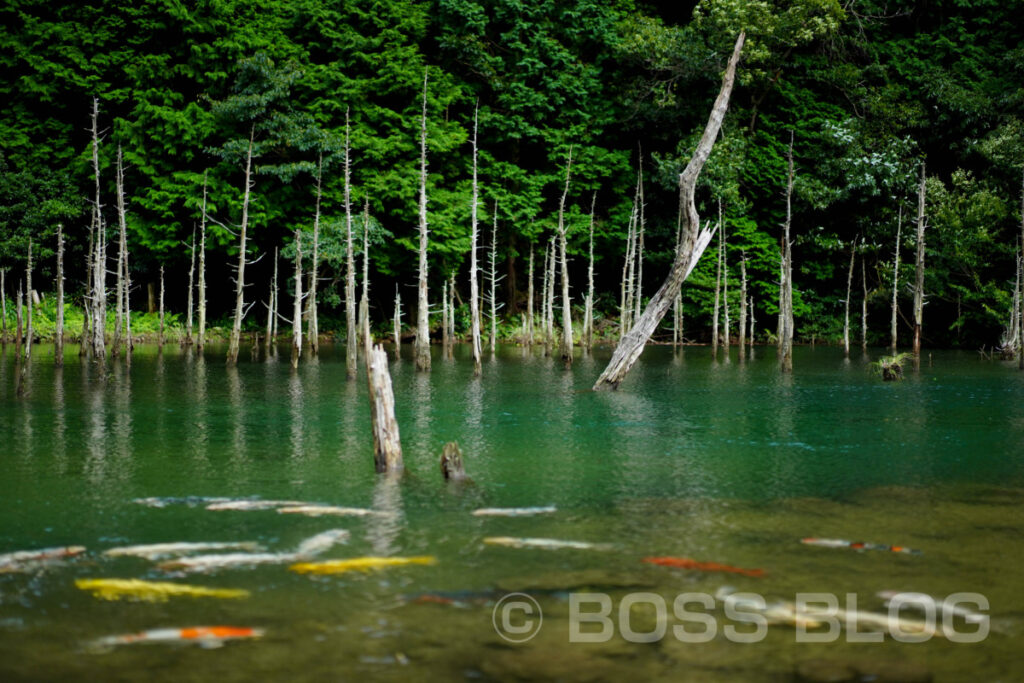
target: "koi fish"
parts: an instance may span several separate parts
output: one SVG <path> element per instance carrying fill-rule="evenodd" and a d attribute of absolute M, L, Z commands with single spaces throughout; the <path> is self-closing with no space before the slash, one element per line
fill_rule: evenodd
<path fill-rule="evenodd" d="M 895 615 L 843 609 L 831 609 L 808 605 L 800 612 L 812 618 L 819 617 L 834 617 L 848 626 L 853 625 L 874 627 L 891 633 L 897 630 L 907 634 L 916 634 L 931 637 L 937 636 L 944 637 L 943 628 L 920 621 L 903 618 Z"/>
<path fill-rule="evenodd" d="M 150 602 L 167 602 L 170 597 L 208 597 L 226 599 L 238 599 L 250 597 L 249 591 L 238 589 L 222 589 L 163 582 L 153 582 L 134 579 L 78 579 L 74 582 L 77 588 L 91 592 L 95 597 L 106 600 L 117 600 L 126 599 Z"/>
<path fill-rule="evenodd" d="M 26 551 L 17 551 L 0 555 L 0 574 L 24 572 L 35 570 L 85 552 L 86 548 L 82 546 L 65 546 Z"/>
<path fill-rule="evenodd" d="M 753 577 L 762 577 L 765 573 L 763 569 L 748 569 L 712 562 L 703 562 L 688 558 L 674 557 L 645 557 L 642 561 L 646 563 L 655 564 L 661 566 L 709 572 L 722 572 L 738 574 Z"/>
<path fill-rule="evenodd" d="M 577 541 L 570 541 L 542 538 L 491 537 L 483 538 L 483 544 L 519 548 L 564 549 L 577 549 L 610 550 L 613 546 L 603 543 L 593 543 Z"/>
<path fill-rule="evenodd" d="M 229 510 L 236 511 L 266 510 L 284 507 L 294 507 L 303 506 L 309 504 L 302 501 L 268 500 L 242 499 L 229 499 L 225 501 L 219 501 L 206 505 L 205 509 L 212 511 L 225 511 Z"/>
<path fill-rule="evenodd" d="M 484 508 L 476 509 L 471 513 L 475 516 L 496 516 L 509 517 L 528 516 L 552 513 L 556 512 L 556 507 L 552 506 L 544 507 L 497 508 Z"/>
<path fill-rule="evenodd" d="M 104 551 L 104 555 L 112 557 L 133 556 L 153 560 L 214 550 L 243 550 L 257 552 L 265 549 L 255 542 L 176 542 L 174 543 L 151 544 L 112 548 Z"/>
<path fill-rule="evenodd" d="M 306 516 L 315 517 L 324 515 L 343 516 L 368 516 L 382 514 L 376 511 L 362 508 L 320 505 L 303 505 L 299 506 L 278 507 L 277 512 L 280 514 L 298 514 Z"/>
<path fill-rule="evenodd" d="M 294 572 L 306 574 L 334 574 L 357 570 L 366 571 L 394 566 L 417 565 L 431 565 L 436 564 L 436 558 L 432 556 L 417 556 L 415 557 L 367 557 L 310 563 L 299 563 L 291 565 L 289 569 Z"/>
<path fill-rule="evenodd" d="M 163 562 L 156 566 L 164 571 L 196 572 L 206 572 L 229 568 L 248 567 L 272 564 L 285 564 L 309 559 L 322 553 L 334 545 L 348 540 L 349 532 L 343 529 L 333 529 L 315 535 L 301 542 L 294 553 L 233 553 L 214 555 L 202 555 L 191 557 L 184 557 Z"/>
<path fill-rule="evenodd" d="M 964 618 L 967 623 L 979 623 L 987 619 L 989 615 L 971 610 L 958 604 L 950 605 L 943 601 L 923 593 L 891 591 L 876 592 L 877 597 L 884 599 L 886 607 L 890 607 L 894 598 L 901 597 L 901 606 L 920 611 L 926 611 L 930 607 L 937 614 L 948 613 Z"/>
<path fill-rule="evenodd" d="M 823 625 L 822 622 L 797 610 L 793 603 L 786 601 L 776 601 L 768 604 L 752 599 L 744 599 L 737 596 L 730 599 L 732 603 L 746 611 L 761 614 L 769 624 L 783 624 L 793 626 L 799 626 L 803 628 L 817 628 Z M 729 600 L 735 589 L 728 587 L 722 587 L 715 594 L 716 599 L 723 601 Z"/>
<path fill-rule="evenodd" d="M 208 649 L 221 647 L 226 641 L 233 640 L 261 638 L 265 633 L 264 629 L 232 626 L 197 626 L 182 628 L 161 628 L 134 633 L 103 637 L 90 643 L 92 649 L 102 651 L 121 645 L 143 643 L 193 643 Z"/>
<path fill-rule="evenodd" d="M 851 541 L 840 539 L 802 538 L 801 543 L 814 546 L 834 548 L 848 548 L 858 550 L 876 550 L 918 555 L 921 551 L 908 548 L 903 546 Z"/>
<path fill-rule="evenodd" d="M 191 507 L 203 506 L 215 503 L 220 503 L 229 501 L 232 499 L 221 497 L 191 496 L 183 496 L 181 497 L 157 497 L 135 498 L 131 502 L 149 507 L 160 508 L 166 507 L 170 505 L 184 505 Z"/>

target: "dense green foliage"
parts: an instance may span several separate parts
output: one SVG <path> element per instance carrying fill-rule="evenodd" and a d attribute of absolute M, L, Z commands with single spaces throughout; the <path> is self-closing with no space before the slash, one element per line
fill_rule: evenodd
<path fill-rule="evenodd" d="M 729 296 L 738 307 L 739 258 L 746 257 L 761 339 L 774 329 L 787 144 L 794 134 L 797 175 L 793 211 L 797 337 L 835 340 L 841 333 L 850 247 L 860 239 L 854 302 L 859 309 L 861 263 L 867 267 L 870 339 L 886 343 L 897 213 L 904 206 L 901 336 L 907 337 L 913 267 L 913 219 L 920 162 L 927 160 L 928 197 L 925 345 L 993 345 L 1009 317 L 1020 223 L 1021 172 L 1024 167 L 1024 58 L 1016 18 L 1020 4 L 975 0 L 852 0 L 703 0 L 681 10 L 677 3 L 583 0 L 355 0 L 343 3 L 201 0 L 71 4 L 10 0 L 0 12 L 0 263 L 13 293 L 29 236 L 34 240 L 39 288 L 52 290 L 55 225 L 63 221 L 69 244 L 69 292 L 81 296 L 92 182 L 88 121 L 92 97 L 100 99 L 103 205 L 113 226 L 113 161 L 119 144 L 125 151 L 133 279 L 145 284 L 167 265 L 169 308 L 183 311 L 191 235 L 201 216 L 202 187 L 208 183 L 210 304 L 214 318 L 228 311 L 234 227 L 240 220 L 244 155 L 252 136 L 256 161 L 250 239 L 253 258 L 291 245 L 296 227 L 311 233 L 317 160 L 324 162 L 321 284 L 328 322 L 342 303 L 344 203 L 342 166 L 346 118 L 351 120 L 353 212 L 369 207 L 372 316 L 390 320 L 396 282 L 410 305 L 415 261 L 421 96 L 426 74 L 432 288 L 455 272 L 461 299 L 467 295 L 473 109 L 479 104 L 481 226 L 489 227 L 496 210 L 505 313 L 516 314 L 523 306 L 529 246 L 540 256 L 554 229 L 567 152 L 574 149 L 569 218 L 574 302 L 582 304 L 591 198 L 597 193 L 595 244 L 599 315 L 615 316 L 637 165 L 642 163 L 647 181 L 644 290 L 650 295 L 663 279 L 676 237 L 677 178 L 704 123 L 732 42 L 741 27 L 750 34 L 728 118 L 701 182 L 699 210 L 705 219 L 716 219 L 720 199 L 728 236 Z M 683 288 L 688 338 L 707 338 L 715 277 L 712 249 Z M 266 300 L 273 258 L 262 258 L 247 273 L 249 300 Z"/>

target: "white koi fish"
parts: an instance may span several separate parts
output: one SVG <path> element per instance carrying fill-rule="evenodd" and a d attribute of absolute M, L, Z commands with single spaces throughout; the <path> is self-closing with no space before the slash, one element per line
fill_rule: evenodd
<path fill-rule="evenodd" d="M 85 552 L 86 548 L 82 546 L 65 546 L 26 551 L 17 551 L 0 555 L 0 573 L 14 573 L 32 571 L 61 561 L 67 558 L 75 556 Z"/>
<path fill-rule="evenodd" d="M 253 542 L 174 542 L 172 543 L 149 544 L 112 548 L 105 550 L 103 554 L 111 557 L 132 556 L 153 560 L 186 555 L 214 550 L 243 550 L 255 552 L 265 549 L 257 543 Z"/>
<path fill-rule="evenodd" d="M 190 557 L 183 557 L 163 562 L 157 565 L 162 570 L 190 573 L 199 572 L 207 572 L 231 568 L 250 567 L 273 564 L 286 564 L 308 560 L 321 554 L 335 544 L 347 541 L 350 532 L 342 529 L 332 529 L 313 536 L 301 542 L 294 553 L 237 553 L 202 555 Z"/>
<path fill-rule="evenodd" d="M 987 619 L 989 615 L 977 612 L 957 604 L 950 604 L 923 593 L 894 591 L 878 591 L 877 596 L 885 600 L 885 606 L 890 608 L 895 598 L 900 597 L 900 605 L 912 609 L 925 612 L 930 606 L 934 613 L 940 615 L 946 612 L 964 618 L 967 623 L 979 623 Z"/>
<path fill-rule="evenodd" d="M 613 547 L 610 544 L 540 538 L 492 537 L 483 538 L 484 544 L 518 548 L 563 549 L 576 549 L 609 550 Z"/>
<path fill-rule="evenodd" d="M 315 517 L 324 515 L 339 516 L 369 516 L 382 514 L 377 511 L 361 508 L 321 505 L 302 505 L 298 506 L 279 507 L 276 511 L 280 514 L 298 514 L 306 516 Z"/>
<path fill-rule="evenodd" d="M 557 511 L 555 506 L 547 506 L 543 507 L 496 508 L 484 508 L 476 509 L 471 513 L 475 516 L 494 516 L 509 517 L 528 516 L 553 513 Z"/>
<path fill-rule="evenodd" d="M 216 502 L 206 505 L 205 509 L 213 511 L 241 511 L 266 510 L 284 507 L 295 507 L 307 505 L 307 503 L 300 501 L 270 500 L 239 499 L 241 500 L 231 500 Z"/>

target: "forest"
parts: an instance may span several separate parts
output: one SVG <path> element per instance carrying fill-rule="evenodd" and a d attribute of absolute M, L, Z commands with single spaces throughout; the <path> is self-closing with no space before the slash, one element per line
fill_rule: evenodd
<path fill-rule="evenodd" d="M 462 0 L 353 0 L 342 3 L 213 0 L 58 3 L 12 0 L 0 8 L 0 267 L 3 274 L 4 336 L 11 336 L 21 292 L 35 290 L 44 310 L 62 283 L 70 310 L 86 307 L 121 331 L 121 302 L 127 299 L 132 317 L 165 307 L 178 329 L 193 329 L 193 309 L 205 304 L 203 325 L 226 340 L 234 319 L 245 333 L 261 333 L 271 321 L 313 339 L 345 335 L 358 301 L 377 337 L 426 317 L 435 337 L 469 335 L 479 285 L 484 334 L 515 342 L 553 313 L 557 237 L 568 255 L 558 297 L 568 291 L 577 343 L 591 314 L 596 342 L 615 341 L 663 281 L 676 250 L 680 221 L 679 179 L 703 130 L 738 33 L 747 34 L 728 110 L 694 194 L 700 221 L 717 232 L 682 288 L 679 304 L 651 338 L 702 343 L 737 340 L 741 314 L 757 343 L 775 343 L 786 276 L 784 225 L 790 232 L 792 329 L 796 342 L 909 346 L 922 309 L 921 344 L 928 348 L 1019 348 L 1024 144 L 1024 62 L 1018 3 L 989 0 L 703 0 L 699 2 Z M 417 291 L 417 274 L 425 267 L 428 292 Z"/>

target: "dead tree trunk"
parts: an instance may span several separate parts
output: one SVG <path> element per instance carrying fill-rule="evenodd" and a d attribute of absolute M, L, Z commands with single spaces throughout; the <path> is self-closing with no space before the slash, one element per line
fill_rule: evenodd
<path fill-rule="evenodd" d="M 746 346 L 747 300 L 747 287 L 746 258 L 745 251 L 741 251 L 740 260 L 741 281 L 740 286 L 739 308 L 740 306 L 738 333 L 738 342 L 739 358 L 741 361 L 745 360 L 746 350 Z"/>
<path fill-rule="evenodd" d="M 561 357 L 566 368 L 571 368 L 573 357 L 573 336 L 571 314 L 571 304 L 569 294 L 569 279 L 567 259 L 566 229 L 564 218 L 565 203 L 567 198 L 571 176 L 572 148 L 570 147 L 568 154 L 565 185 L 559 208 L 557 231 L 561 269 L 562 323 Z"/>
<path fill-rule="evenodd" d="M 594 291 L 594 272 L 593 239 L 596 199 L 596 191 L 592 196 L 592 205 L 590 214 L 588 250 L 588 288 L 586 297 L 583 327 L 581 338 L 581 344 L 588 353 L 592 348 L 593 342 L 593 313 Z"/>
<path fill-rule="evenodd" d="M 369 242 L 368 238 L 369 216 L 369 202 L 368 199 L 364 202 L 363 221 L 363 242 L 361 294 L 359 306 L 359 325 L 363 335 L 366 339 L 370 339 L 370 333 L 368 293 L 369 279 Z"/>
<path fill-rule="evenodd" d="M 722 86 L 701 139 L 690 161 L 680 176 L 681 202 L 685 210 L 684 237 L 680 248 L 677 252 L 668 277 L 649 302 L 644 312 L 628 334 L 619 343 L 608 365 L 597 380 L 594 389 L 616 389 L 640 355 L 646 343 L 660 323 L 676 294 L 712 238 L 713 230 L 700 228 L 694 200 L 694 194 L 697 178 L 709 155 L 722 124 L 728 103 L 745 37 L 742 32 L 738 37 L 724 77 Z"/>
<path fill-rule="evenodd" d="M 275 301 L 277 294 L 278 262 L 278 248 L 275 246 L 274 259 L 274 268 L 268 292 L 267 309 L 267 318 L 264 344 L 265 354 L 269 358 L 273 343 L 276 305 Z"/>
<path fill-rule="evenodd" d="M 481 341 L 480 297 L 478 277 L 477 247 L 478 241 L 478 215 L 479 197 L 478 174 L 478 102 L 474 112 L 474 124 L 472 144 L 473 154 L 471 209 L 471 241 L 470 264 L 470 303 L 472 350 L 474 365 L 474 374 L 478 376 L 482 373 L 481 358 L 482 354 Z M 531 253 L 531 272 L 530 293 L 532 296 L 532 250 Z M 532 314 L 532 300 L 528 304 Z"/>
<path fill-rule="evenodd" d="M 1024 371 L 1024 281 L 1022 281 L 1022 290 L 1019 299 L 1021 303 L 1021 307 L 1018 313 L 1019 334 L 1018 335 L 1019 342 L 1018 365 L 1019 370 Z M 1021 222 L 1021 246 L 1019 264 L 1019 269 L 1024 269 L 1024 175 L 1022 175 Z M 1024 272 L 1021 277 L 1024 278 Z"/>
<path fill-rule="evenodd" d="M 620 327 L 619 332 L 620 342 L 631 329 L 633 313 L 633 289 L 635 273 L 636 229 L 637 231 L 639 197 L 640 191 L 640 177 L 639 172 L 627 232 L 626 256 L 623 268 L 623 275 L 621 289 L 620 316 Z"/>
<path fill-rule="evenodd" d="M 82 300 L 83 318 L 81 332 L 79 339 L 79 357 L 86 357 L 90 353 L 92 340 L 91 336 L 90 323 L 92 315 L 91 306 L 93 268 L 92 263 L 95 235 L 95 219 L 94 214 L 90 222 L 88 248 L 86 254 L 86 265 L 85 292 Z"/>
<path fill-rule="evenodd" d="M 207 177 L 204 171 L 202 208 L 200 230 L 199 247 L 198 300 L 198 332 L 197 349 L 201 354 L 205 345 L 206 323 L 206 289 L 205 270 L 206 248 L 206 233 Z"/>
<path fill-rule="evenodd" d="M 290 363 L 293 369 L 297 368 L 302 352 L 303 339 L 302 324 L 302 255 L 301 232 L 300 228 L 296 227 L 293 238 L 295 249 L 294 276 L 294 289 L 292 319 L 292 339 Z"/>
<path fill-rule="evenodd" d="M 448 304 L 449 316 L 449 339 L 448 358 L 454 359 L 454 344 L 456 340 L 455 331 L 455 306 L 456 302 L 455 279 L 454 271 L 450 276 L 448 284 L 448 292 L 449 300 Z"/>
<path fill-rule="evenodd" d="M 0 343 L 6 344 L 8 340 L 8 334 L 6 318 L 6 300 L 5 277 L 6 272 L 5 269 L 0 269 L 0 325 L 2 325 L 2 331 L 0 331 Z"/>
<path fill-rule="evenodd" d="M 164 297 L 165 291 L 164 270 L 164 266 L 160 265 L 160 272 L 159 306 L 159 320 L 158 343 L 158 348 L 162 348 L 164 343 L 165 325 L 165 318 Z"/>
<path fill-rule="evenodd" d="M 782 372 L 792 372 L 792 348 L 794 332 L 792 289 L 792 243 L 790 235 L 792 219 L 792 197 L 794 181 L 794 171 L 793 156 L 794 136 L 791 130 L 789 147 L 787 153 L 786 213 L 782 244 L 782 273 L 781 292 L 782 304 L 780 312 L 781 324 L 779 345 L 780 364 Z"/>
<path fill-rule="evenodd" d="M 861 341 L 862 351 L 866 351 L 867 347 L 867 315 L 868 293 L 866 282 L 866 256 L 862 256 L 862 292 Z"/>
<path fill-rule="evenodd" d="M 96 235 L 93 262 L 91 305 L 93 317 L 92 324 L 92 352 L 95 358 L 105 361 L 106 295 L 105 289 L 106 275 L 106 238 L 100 198 L 100 184 L 98 151 L 100 139 L 98 127 L 98 99 L 94 98 L 92 120 L 92 159 L 95 183 L 94 214 L 93 221 Z"/>
<path fill-rule="evenodd" d="M 546 355 L 551 355 L 554 345 L 554 323 L 556 270 L 557 246 L 554 235 L 549 240 L 549 248 L 550 256 L 548 260 L 548 274 L 546 280 L 547 284 L 546 303 L 546 336 L 545 341 L 546 349 L 545 351 Z"/>
<path fill-rule="evenodd" d="M 719 237 L 717 253 L 716 280 L 712 326 L 712 354 L 713 358 L 717 359 L 719 336 L 720 303 L 722 272 L 723 244 L 723 233 L 721 205 L 720 199 L 718 203 L 719 209 L 718 233 Z"/>
<path fill-rule="evenodd" d="M 753 296 L 750 296 L 749 303 L 749 344 L 751 359 L 753 356 L 753 352 L 755 332 L 755 310 Z"/>
<path fill-rule="evenodd" d="M 427 252 L 428 246 L 427 199 L 427 74 L 425 70 L 421 125 L 421 162 L 419 204 L 419 265 L 417 315 L 417 330 L 414 351 L 416 369 L 429 372 L 431 365 L 429 330 L 429 313 Z"/>
<path fill-rule="evenodd" d="M 20 359 L 22 355 L 23 333 L 24 329 L 23 308 L 23 296 L 22 283 L 20 280 L 17 291 L 16 312 L 15 352 L 15 357 Z"/>
<path fill-rule="evenodd" d="M 902 215 L 902 205 L 900 205 L 898 212 L 898 223 L 895 247 L 893 274 L 892 299 L 891 312 L 891 351 L 894 356 L 897 350 L 897 323 L 898 307 L 897 303 L 900 255 L 900 246 Z"/>
<path fill-rule="evenodd" d="M 921 336 L 923 317 L 924 292 L 925 250 L 924 236 L 926 225 L 926 186 L 925 163 L 922 161 L 918 200 L 917 234 L 916 253 L 916 275 L 914 293 L 914 328 L 913 351 L 915 356 L 920 356 Z"/>
<path fill-rule="evenodd" d="M 449 355 L 449 346 L 451 342 L 449 335 L 449 307 L 448 284 L 448 280 L 446 277 L 442 283 L 442 356 L 447 359 Z"/>
<path fill-rule="evenodd" d="M 26 334 L 26 338 L 24 358 L 26 364 L 30 361 L 33 341 L 33 298 L 32 275 L 32 240 L 29 239 L 27 249 L 26 276 L 27 311 Z"/>
<path fill-rule="evenodd" d="M 852 292 L 852 286 L 855 263 L 857 241 L 856 237 L 851 247 L 850 263 L 848 272 L 847 289 L 845 302 L 844 325 L 843 341 L 844 345 L 844 355 L 848 358 L 850 350 L 850 303 Z"/>
<path fill-rule="evenodd" d="M 722 291 L 723 301 L 723 324 L 724 330 L 723 339 L 723 343 L 726 356 L 726 362 L 729 362 L 730 338 L 730 321 L 729 314 L 728 283 L 729 277 L 727 259 L 727 252 L 725 244 L 726 240 L 726 230 L 723 221 L 720 216 L 720 245 L 722 255 L 723 287 Z"/>
<path fill-rule="evenodd" d="M 55 367 L 63 367 L 64 363 L 64 264 L 64 247 L 63 226 L 61 222 L 57 226 L 56 285 L 57 289 L 56 296 L 56 311 L 54 347 Z M 5 296 L 2 283 L 2 276 L 0 276 L 0 298 Z M 6 328 L 4 333 L 6 337 Z"/>
<path fill-rule="evenodd" d="M 638 319 L 641 315 L 644 244 L 645 220 L 645 209 L 642 167 L 642 155 L 639 161 L 638 208 L 638 215 L 636 229 L 636 260 L 635 271 L 636 277 L 635 284 L 631 281 L 630 286 L 633 290 L 633 310 L 630 317 L 631 321 Z"/>
<path fill-rule="evenodd" d="M 187 307 L 186 330 L 185 336 L 183 344 L 189 346 L 193 344 L 194 297 L 194 281 L 196 236 L 194 227 L 191 243 L 190 256 L 190 263 L 188 281 Z"/>
<path fill-rule="evenodd" d="M 393 323 L 395 350 L 396 358 L 400 358 L 401 338 L 401 302 L 398 285 L 396 282 L 396 292 Z"/>
<path fill-rule="evenodd" d="M 535 296 L 534 287 L 534 245 L 531 241 L 529 248 L 528 283 L 527 308 L 526 321 L 526 344 L 532 348 L 534 341 L 535 326 L 534 321 L 534 300 Z"/>
<path fill-rule="evenodd" d="M 403 468 L 402 452 L 398 425 L 395 417 L 393 392 L 387 357 L 381 344 L 369 349 L 369 336 L 365 338 L 366 347 L 366 358 L 374 447 L 374 461 L 376 473 L 401 472 Z"/>
<path fill-rule="evenodd" d="M 351 380 L 356 378 L 357 356 L 357 340 L 355 286 L 355 268 L 352 225 L 351 196 L 350 127 L 349 112 L 346 108 L 345 156 L 344 161 L 344 196 L 346 231 L 346 281 L 345 285 L 347 341 L 346 350 L 346 370 L 347 378 Z"/>
<path fill-rule="evenodd" d="M 492 234 L 489 257 L 490 305 L 490 337 L 489 341 L 491 354 L 494 355 L 496 348 L 496 314 L 498 309 L 496 298 L 496 284 L 498 279 L 496 267 L 497 237 L 497 202 L 495 202 L 493 215 Z"/>
<path fill-rule="evenodd" d="M 111 357 L 116 358 L 120 351 L 123 320 L 124 284 L 124 264 L 126 244 L 125 239 L 125 232 L 126 214 L 124 198 L 123 169 L 123 158 L 121 146 L 119 144 L 117 153 L 116 170 L 116 200 L 119 230 L 119 246 L 116 270 L 115 295 L 115 322 L 112 342 Z"/>
<path fill-rule="evenodd" d="M 240 346 L 241 325 L 246 311 L 244 297 L 248 217 L 251 190 L 254 184 L 252 180 L 252 166 L 255 126 L 253 126 L 250 133 L 244 177 L 244 187 L 241 222 L 239 233 L 239 251 L 238 264 L 236 270 L 236 286 L 234 316 L 229 341 L 229 346 L 226 360 L 228 365 L 236 365 Z"/>
<path fill-rule="evenodd" d="M 307 332 L 311 352 L 314 357 L 318 355 L 319 347 L 318 314 L 317 290 L 319 249 L 319 228 L 321 212 L 322 182 L 322 152 L 318 161 L 315 209 L 313 232 L 312 257 L 310 276 L 310 282 L 308 294 L 309 301 L 308 305 Z"/>

